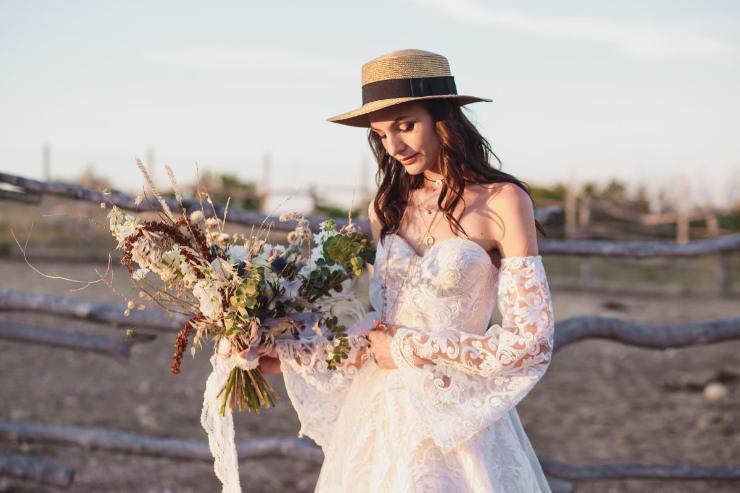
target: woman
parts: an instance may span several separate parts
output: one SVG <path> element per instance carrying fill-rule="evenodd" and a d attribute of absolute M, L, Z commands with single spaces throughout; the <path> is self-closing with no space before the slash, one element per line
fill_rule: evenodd
<path fill-rule="evenodd" d="M 531 196 L 521 181 L 489 165 L 490 146 L 462 112 L 462 105 L 487 99 L 458 95 L 445 57 L 421 50 L 403 50 L 381 56 L 363 65 L 363 107 L 328 119 L 333 122 L 369 128 L 368 140 L 379 165 L 379 190 L 368 210 L 377 252 L 370 283 L 371 313 L 349 329 L 351 352 L 337 370 L 327 370 L 325 361 L 331 349 L 327 340 L 285 341 L 261 361 L 263 370 L 283 373 L 287 391 L 301 421 L 301 433 L 315 439 L 326 455 L 316 487 L 316 492 L 546 492 L 550 490 L 514 407 L 530 391 L 549 366 L 553 344 L 553 314 L 549 288 L 538 247 Z M 488 326 L 496 300 L 502 315 L 502 324 Z"/>

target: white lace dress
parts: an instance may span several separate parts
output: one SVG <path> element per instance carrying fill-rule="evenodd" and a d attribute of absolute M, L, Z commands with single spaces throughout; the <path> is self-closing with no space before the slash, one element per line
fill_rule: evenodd
<path fill-rule="evenodd" d="M 550 491 L 540 464 L 523 429 L 515 407 L 545 373 L 552 356 L 554 320 L 550 292 L 540 255 L 502 258 L 500 271 L 494 266 L 487 252 L 473 240 L 456 237 L 439 241 L 420 257 L 400 235 L 390 234 L 378 246 L 370 284 L 370 300 L 374 310 L 350 329 L 351 354 L 338 370 L 328 370 L 325 361 L 331 349 L 326 340 L 318 337 L 303 341 L 286 341 L 278 347 L 287 392 L 301 422 L 300 434 L 309 436 L 323 449 L 325 456 L 315 492 L 349 492 L 537 493 Z M 394 307 L 385 322 L 401 325 L 392 340 L 391 352 L 398 369 L 382 369 L 365 352 L 367 341 L 363 336 L 381 312 L 383 301 L 383 278 L 387 273 L 388 307 Z M 497 300 L 503 323 L 488 326 Z M 433 361 L 417 368 L 415 356 Z M 408 280 L 402 281 L 411 264 Z"/>

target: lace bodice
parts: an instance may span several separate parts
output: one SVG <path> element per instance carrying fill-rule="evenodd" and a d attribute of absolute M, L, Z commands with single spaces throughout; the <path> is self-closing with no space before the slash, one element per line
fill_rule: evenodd
<path fill-rule="evenodd" d="M 390 312 L 386 314 L 389 322 L 412 327 L 424 327 L 431 331 L 456 330 L 482 334 L 485 330 L 496 303 L 497 276 L 498 270 L 493 264 L 487 252 L 477 242 L 459 237 L 448 238 L 433 245 L 421 256 L 399 235 L 390 233 L 378 246 L 370 288 L 370 302 L 381 313 L 383 309 L 383 284 L 387 275 L 387 296 Z M 403 278 L 407 273 L 409 262 L 411 266 L 409 277 L 404 284 Z"/>
<path fill-rule="evenodd" d="M 400 235 L 390 234 L 378 246 L 368 290 L 372 311 L 349 329 L 352 354 L 335 370 L 328 370 L 325 360 L 331 349 L 330 342 L 317 336 L 305 341 L 286 341 L 277 345 L 287 390 L 301 422 L 300 435 L 307 434 L 323 448 L 326 455 L 316 491 L 369 491 L 529 492 L 550 492 L 547 482 L 514 408 L 544 374 L 552 356 L 554 321 L 550 294 L 541 255 L 502 258 L 498 269 L 484 249 L 472 240 L 456 237 L 439 241 L 420 256 Z M 367 357 L 365 335 L 384 311 L 384 302 L 389 303 L 384 322 L 398 325 L 389 349 L 398 369 L 386 370 Z M 497 302 L 502 316 L 501 324 L 489 324 Z"/>
<path fill-rule="evenodd" d="M 378 246 L 369 291 L 370 301 L 374 309 L 363 321 L 351 329 L 352 334 L 361 334 L 369 330 L 372 318 L 379 318 L 386 298 L 389 304 L 385 322 L 400 325 L 391 343 L 391 354 L 398 367 L 398 377 L 409 392 L 419 414 L 427 424 L 429 434 L 444 451 L 450 450 L 499 418 L 523 398 L 549 367 L 553 347 L 554 321 L 550 292 L 540 255 L 504 257 L 498 269 L 486 251 L 477 243 L 466 238 L 455 237 L 439 241 L 420 256 L 399 234 L 389 234 Z M 348 382 L 369 359 L 361 357 L 367 344 L 363 337 L 354 337 L 353 356 L 337 373 L 328 373 L 317 355 L 327 354 L 327 344 L 314 340 L 309 344 L 291 344 L 281 348 L 281 358 L 303 377 L 301 382 L 328 392 Z M 489 325 L 496 302 L 502 315 L 502 323 Z"/>

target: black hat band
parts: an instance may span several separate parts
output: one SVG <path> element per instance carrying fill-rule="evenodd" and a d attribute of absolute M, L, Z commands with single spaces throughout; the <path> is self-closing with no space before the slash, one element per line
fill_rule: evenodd
<path fill-rule="evenodd" d="M 453 76 L 439 76 L 437 77 L 424 77 L 400 79 L 389 79 L 369 83 L 362 86 L 362 97 L 363 105 L 375 101 L 379 100 L 409 97 L 414 97 L 457 94 L 455 82 Z"/>

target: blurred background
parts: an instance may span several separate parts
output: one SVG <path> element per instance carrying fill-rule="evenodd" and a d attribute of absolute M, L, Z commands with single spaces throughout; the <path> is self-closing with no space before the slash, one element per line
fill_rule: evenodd
<path fill-rule="evenodd" d="M 84 445 L 82 426 L 204 442 L 199 420 L 203 384 L 210 368 L 205 351 L 185 360 L 179 377 L 168 373 L 175 332 L 152 331 L 152 340 L 124 341 L 123 330 L 133 326 L 30 309 L 29 295 L 53 295 L 67 301 L 114 303 L 120 300 L 108 287 L 71 291 L 80 286 L 41 275 L 24 262 L 19 241 L 32 265 L 47 275 L 90 280 L 105 269 L 114 242 L 107 230 L 106 211 L 79 190 L 141 193 L 145 183 L 135 164 L 140 158 L 165 196 L 172 193 L 163 166 L 171 166 L 184 192 L 193 195 L 197 178 L 219 203 L 271 216 L 294 210 L 318 217 L 363 218 L 375 191 L 375 166 L 364 130 L 325 122 L 326 118 L 361 106 L 360 65 L 389 51 L 415 47 L 447 56 L 460 93 L 494 99 L 466 107 L 502 162 L 493 164 L 530 185 L 539 217 L 553 242 L 601 241 L 616 245 L 645 239 L 678 249 L 700 244 L 691 255 L 546 255 L 545 260 L 558 321 L 581 315 L 608 316 L 648 325 L 696 323 L 739 316 L 740 266 L 736 247 L 714 247 L 740 233 L 740 30 L 740 5 L 731 0 L 626 2 L 542 1 L 206 2 L 0 1 L 0 377 L 0 458 L 16 466 L 23 457 L 56 461 L 74 469 L 74 482 L 22 479 L 0 471 L 0 491 L 213 491 L 219 487 L 209 462 L 143 455 Z M 679 349 L 649 350 L 594 338 L 559 351 L 546 377 L 517 408 L 538 454 L 571 464 L 653 464 L 736 465 L 740 450 L 738 341 Z M 273 457 L 241 461 L 244 491 L 313 491 L 320 463 Z M 296 435 L 299 423 L 277 376 L 271 380 L 286 399 L 259 416 L 237 415 L 237 439 Z M 577 491 L 736 491 L 738 482 L 615 479 L 579 482 Z M 107 338 L 105 343 L 131 345 L 128 357 L 74 348 L 84 336 Z M 59 427 L 78 439 L 39 438 L 19 440 L 18 426 L 29 424 Z M 131 287 L 114 251 L 115 287 L 125 297 Z M 36 342 L 17 333 L 30 326 L 43 329 Z M 37 182 L 55 183 L 57 193 L 33 188 Z M 62 348 L 51 333 L 72 336 Z M 357 295 L 366 298 L 367 286 L 360 282 Z"/>

